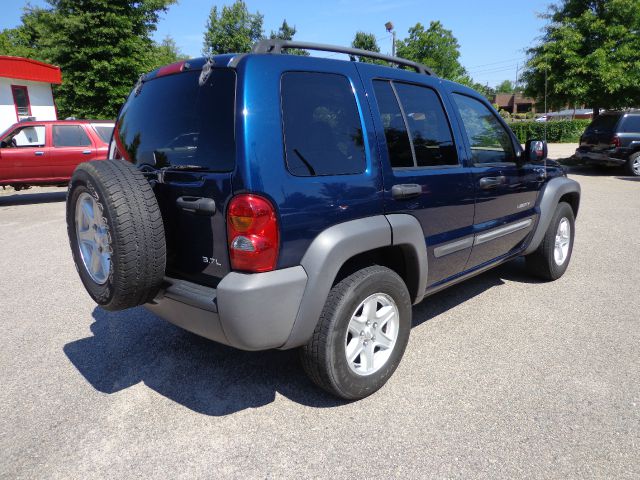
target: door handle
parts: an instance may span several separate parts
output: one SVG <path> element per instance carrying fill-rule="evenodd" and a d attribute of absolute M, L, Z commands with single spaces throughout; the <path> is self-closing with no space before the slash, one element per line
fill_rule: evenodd
<path fill-rule="evenodd" d="M 84 150 L 83 149 L 82 154 L 88 155 L 86 154 L 91 154 L 91 150 Z"/>
<path fill-rule="evenodd" d="M 489 189 L 494 188 L 506 182 L 506 176 L 498 176 L 496 177 L 484 177 L 480 179 L 480 188 L 485 189 Z"/>
<path fill-rule="evenodd" d="M 42 151 L 36 151 L 35 154 L 37 156 L 43 156 L 44 154 L 44 152 Z"/>
<path fill-rule="evenodd" d="M 216 205 L 214 200 L 210 198 L 189 196 L 182 196 L 176 199 L 177 206 L 182 209 L 189 212 L 213 216 L 216 210 Z"/>
<path fill-rule="evenodd" d="M 421 195 L 422 191 L 421 185 L 417 184 L 398 184 L 393 186 L 391 190 L 392 198 L 397 200 L 404 199 L 408 199 L 415 198 Z"/>

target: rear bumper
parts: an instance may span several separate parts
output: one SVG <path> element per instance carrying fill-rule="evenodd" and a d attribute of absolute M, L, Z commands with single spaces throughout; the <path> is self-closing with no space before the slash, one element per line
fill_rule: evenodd
<path fill-rule="evenodd" d="M 306 271 L 300 266 L 257 274 L 245 274 L 233 272 L 225 276 L 215 289 L 172 278 L 166 278 L 168 286 L 151 302 L 145 305 L 147 309 L 164 319 L 189 331 L 221 343 L 245 350 L 262 350 L 281 347 L 288 339 L 293 327 L 307 282 Z"/>
<path fill-rule="evenodd" d="M 575 155 L 578 159 L 586 163 L 601 164 L 615 166 L 625 164 L 628 158 L 628 154 L 625 150 L 616 148 L 607 150 L 593 151 L 581 147 L 576 150 Z"/>

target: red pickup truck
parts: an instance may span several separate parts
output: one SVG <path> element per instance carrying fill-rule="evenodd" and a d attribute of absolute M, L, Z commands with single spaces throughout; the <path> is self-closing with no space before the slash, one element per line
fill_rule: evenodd
<path fill-rule="evenodd" d="M 21 122 L 13 125 L 0 135 L 0 186 L 11 185 L 17 190 L 33 185 L 65 185 L 69 180 L 77 164 L 87 161 L 107 158 L 108 146 L 114 126 L 113 121 L 71 120 L 61 121 L 35 121 Z"/>

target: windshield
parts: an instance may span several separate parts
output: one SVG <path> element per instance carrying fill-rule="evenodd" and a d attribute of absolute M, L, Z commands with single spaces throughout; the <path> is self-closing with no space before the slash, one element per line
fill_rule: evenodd
<path fill-rule="evenodd" d="M 621 116 L 622 115 L 610 114 L 601 114 L 595 118 L 589 126 L 587 130 L 591 131 L 595 130 L 604 131 L 613 131 Z"/>
<path fill-rule="evenodd" d="M 200 71 L 185 72 L 153 79 L 144 83 L 138 93 L 132 92 L 118 119 L 115 139 L 118 150 L 125 158 L 137 165 L 150 165 L 156 168 L 194 166 L 213 171 L 231 171 L 235 163 L 234 119 L 235 115 L 235 71 L 228 69 L 214 69 L 206 84 L 199 86 Z"/>

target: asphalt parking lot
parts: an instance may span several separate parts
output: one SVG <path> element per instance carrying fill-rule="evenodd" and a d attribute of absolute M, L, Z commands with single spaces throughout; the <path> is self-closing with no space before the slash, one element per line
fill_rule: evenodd
<path fill-rule="evenodd" d="M 540 283 L 528 277 L 519 260 L 433 296 L 414 308 L 414 326 L 405 358 L 388 385 L 368 399 L 344 404 L 318 391 L 303 374 L 295 352 L 241 352 L 207 341 L 170 325 L 140 308 L 114 314 L 96 308 L 82 287 L 71 260 L 64 222 L 64 189 L 45 188 L 0 196 L 0 478 L 201 478 L 640 478 L 640 179 L 581 168 L 571 174 L 582 184 L 583 196 L 572 263 L 564 277 L 555 283 Z"/>

